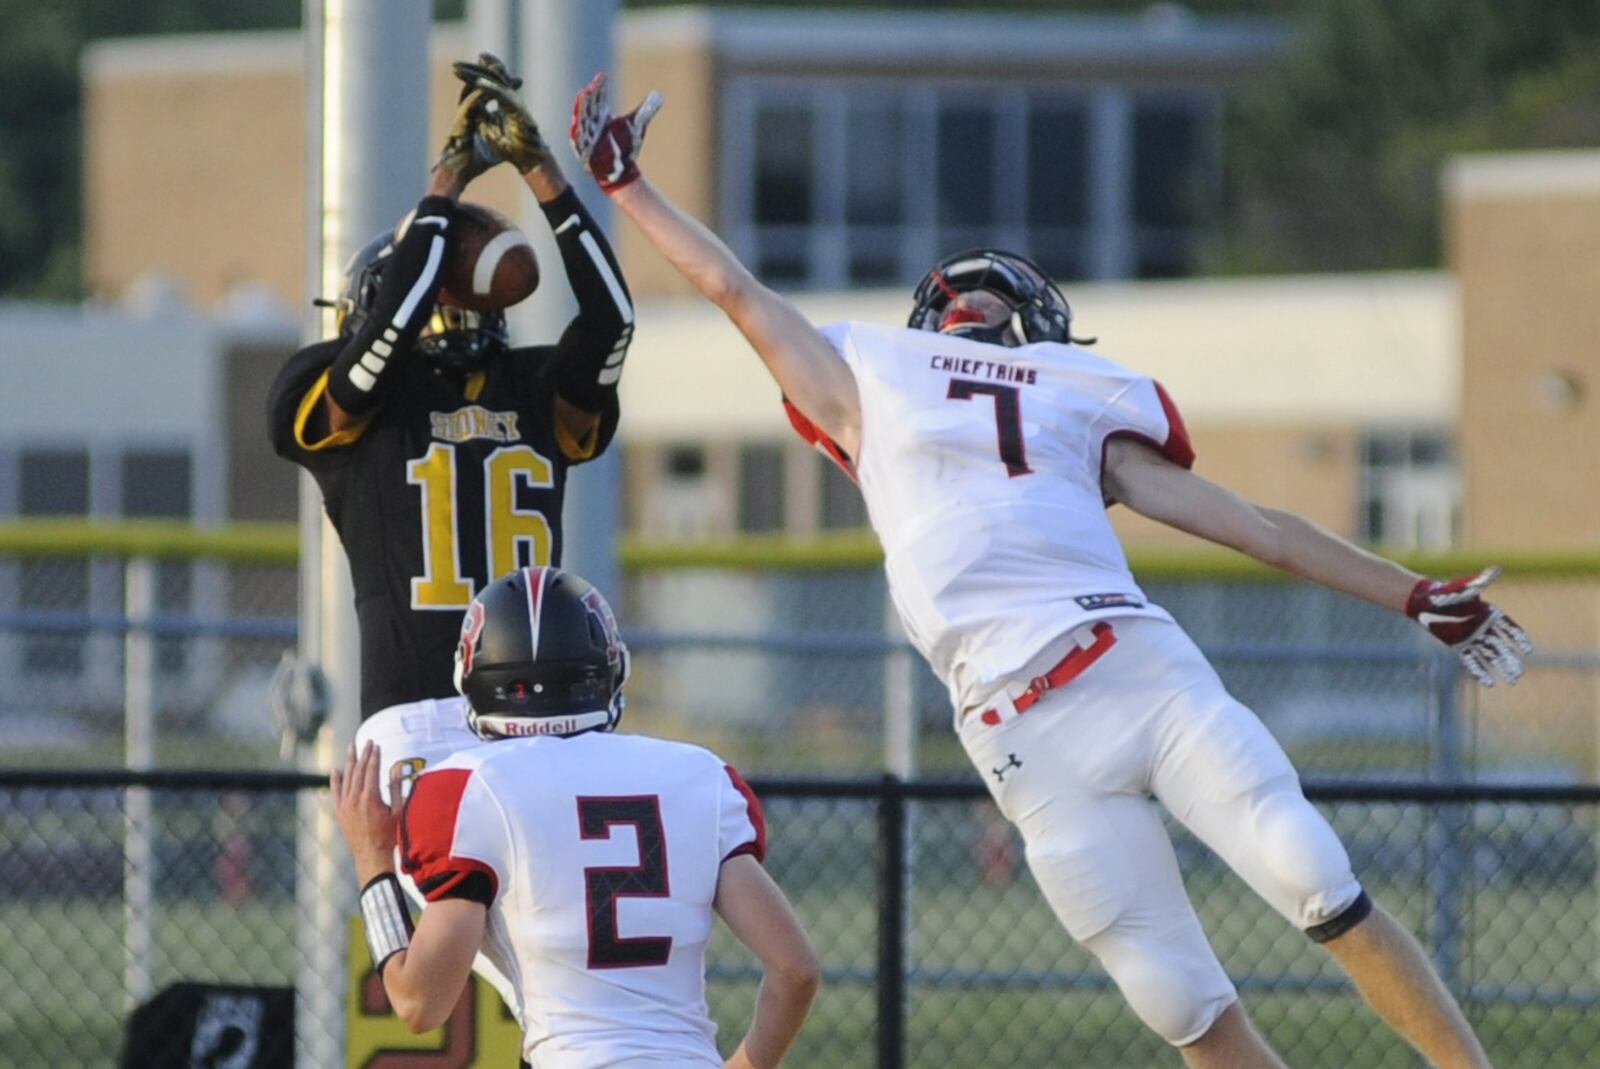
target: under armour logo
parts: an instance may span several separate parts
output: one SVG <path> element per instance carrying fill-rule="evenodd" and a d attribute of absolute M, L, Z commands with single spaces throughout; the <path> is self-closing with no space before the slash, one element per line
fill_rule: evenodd
<path fill-rule="evenodd" d="M 1015 753 L 1008 753 L 1008 761 L 1006 764 L 991 770 L 996 777 L 998 782 L 1003 783 L 1007 772 L 1013 768 L 1022 768 L 1022 763 Z"/>

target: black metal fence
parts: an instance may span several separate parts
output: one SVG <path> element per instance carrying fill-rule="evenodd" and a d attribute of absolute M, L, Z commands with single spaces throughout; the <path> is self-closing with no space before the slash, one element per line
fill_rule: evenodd
<path fill-rule="evenodd" d="M 801 1067 L 901 1069 L 961 1065 L 1139 1067 L 1179 1063 L 1177 1055 L 1141 1027 L 1089 957 L 1066 939 L 1026 874 L 1019 844 L 977 783 L 882 780 L 771 779 L 754 784 L 769 811 L 770 867 L 807 923 L 824 962 L 826 985 L 789 1064 Z M 0 1067 L 119 1065 L 131 1007 L 178 980 L 277 987 L 360 984 L 365 952 L 358 942 L 350 970 L 321 978 L 306 972 L 301 920 L 307 876 L 296 848 L 321 779 L 301 774 L 0 770 Z M 1600 1048 L 1600 787 L 1522 787 L 1381 783 L 1312 783 L 1307 790 L 1340 831 L 1369 890 L 1421 936 L 1501 1069 L 1591 1066 Z M 1174 838 L 1199 915 L 1257 1023 L 1294 1067 L 1413 1066 L 1422 1064 L 1369 1013 L 1327 957 L 1260 903 L 1203 848 L 1176 827 Z M 720 928 L 709 956 L 709 994 L 724 1045 L 731 1047 L 749 1020 L 758 972 L 751 958 Z M 487 1045 L 469 1046 L 454 1061 L 435 1055 L 430 1066 L 511 1066 Z M 177 1045 L 201 1043 L 191 1027 L 159 1029 Z M 380 1065 L 353 1050 L 351 1064 Z"/>

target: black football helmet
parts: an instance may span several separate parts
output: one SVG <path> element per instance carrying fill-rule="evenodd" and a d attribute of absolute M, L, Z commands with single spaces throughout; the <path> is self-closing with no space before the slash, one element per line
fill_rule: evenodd
<path fill-rule="evenodd" d="M 1039 266 L 1021 255 L 991 248 L 974 248 L 947 256 L 932 268 L 919 283 L 913 296 L 914 306 L 907 325 L 914 329 L 951 333 L 976 340 L 1015 346 L 1044 341 L 1089 344 L 1097 339 L 1071 336 L 1071 309 L 1064 296 Z M 957 296 L 974 291 L 986 292 L 1000 299 L 1012 310 L 1007 323 L 989 324 L 967 320 L 952 325 L 945 322 L 946 312 Z"/>
<path fill-rule="evenodd" d="M 599 591 L 582 578 L 553 567 L 527 567 L 486 585 L 467 608 L 455 656 L 455 685 L 468 702 L 468 725 L 485 739 L 546 735 L 569 736 L 593 730 L 610 731 L 616 727 L 624 706 L 623 687 L 629 673 L 629 657 L 609 605 Z"/>
<path fill-rule="evenodd" d="M 416 349 L 426 362 L 439 371 L 460 375 L 476 370 L 509 347 L 509 335 L 504 314 L 499 311 L 474 311 L 437 302 L 417 338 Z M 352 256 L 345 269 L 343 293 L 332 305 L 336 314 L 336 326 L 340 337 L 349 338 L 362 330 L 374 308 L 384 272 L 393 253 L 394 233 L 390 231 L 375 236 Z"/>

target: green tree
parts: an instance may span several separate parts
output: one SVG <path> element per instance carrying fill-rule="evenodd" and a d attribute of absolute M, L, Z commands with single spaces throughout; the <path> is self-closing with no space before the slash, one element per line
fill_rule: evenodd
<path fill-rule="evenodd" d="M 1316 0 L 1299 44 L 1232 109 L 1225 139 L 1229 196 L 1213 245 L 1212 268 L 1239 271 L 1339 270 L 1436 265 L 1440 250 L 1440 173 L 1449 156 L 1464 151 L 1597 145 L 1600 97 L 1595 91 L 1600 5 L 1590 0 Z"/>

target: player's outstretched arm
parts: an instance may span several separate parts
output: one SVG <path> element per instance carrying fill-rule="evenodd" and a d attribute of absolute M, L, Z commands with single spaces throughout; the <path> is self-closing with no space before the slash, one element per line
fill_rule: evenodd
<path fill-rule="evenodd" d="M 750 1029 L 727 1064 L 727 1069 L 772 1069 L 779 1065 L 801 1027 L 820 984 L 820 966 L 809 939 L 783 893 L 755 858 L 743 853 L 726 861 L 721 867 L 714 907 L 736 937 L 754 952 L 762 964 L 764 972 Z"/>
<path fill-rule="evenodd" d="M 573 148 L 597 182 L 663 256 L 706 297 L 724 311 L 757 352 L 787 398 L 851 456 L 859 455 L 860 401 L 853 376 L 825 338 L 791 303 L 759 282 L 715 234 L 676 206 L 640 174 L 637 155 L 646 129 L 662 100 L 654 92 L 634 111 L 618 117 L 611 113 L 603 73 L 580 92 L 575 102 L 572 132 Z"/>
<path fill-rule="evenodd" d="M 1358 546 L 1292 512 L 1260 506 L 1169 461 L 1153 448 L 1132 439 L 1113 439 L 1106 444 L 1102 483 L 1108 496 L 1151 519 L 1245 553 L 1258 560 L 1324 586 L 1411 616 L 1435 637 L 1457 651 L 1465 667 L 1484 685 L 1492 686 L 1496 676 L 1512 684 L 1522 674 L 1522 656 L 1533 648 L 1526 634 L 1507 614 L 1481 598 L 1482 590 L 1500 574 L 1497 568 L 1449 583 L 1437 582 Z"/>
<path fill-rule="evenodd" d="M 392 870 L 397 819 L 394 809 L 384 802 L 379 788 L 380 751 L 371 741 L 358 753 L 352 745 L 343 768 L 331 773 L 331 792 L 337 821 L 356 864 L 370 951 L 394 1011 L 411 1031 L 420 1033 L 441 1025 L 459 1000 L 487 926 L 487 908 L 479 902 L 450 898 L 430 904 L 413 930 L 405 899 Z"/>

